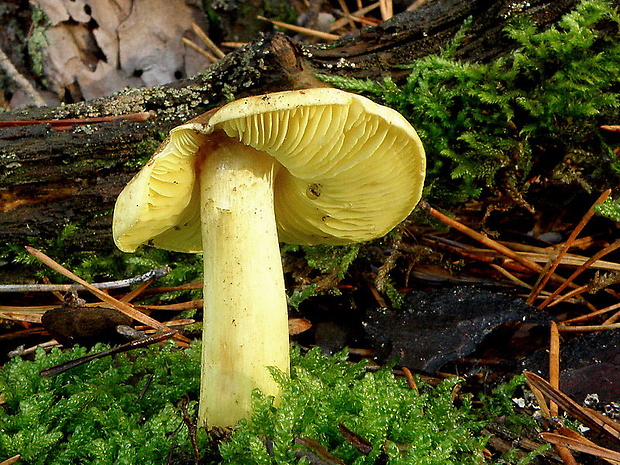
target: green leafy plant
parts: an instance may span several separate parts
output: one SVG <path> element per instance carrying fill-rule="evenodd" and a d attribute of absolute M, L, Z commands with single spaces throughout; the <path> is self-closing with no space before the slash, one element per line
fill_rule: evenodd
<path fill-rule="evenodd" d="M 323 79 L 345 89 L 363 93 L 380 102 L 396 109 L 406 116 L 418 130 L 427 150 L 428 166 L 427 196 L 455 201 L 479 196 L 486 188 L 501 189 L 503 193 L 515 196 L 526 191 L 532 179 L 540 174 L 562 183 L 577 181 L 586 186 L 590 183 L 617 185 L 620 174 L 620 160 L 601 135 L 598 126 L 605 115 L 617 115 L 619 103 L 617 90 L 620 78 L 620 43 L 617 36 L 620 23 L 617 11 L 606 1 L 586 0 L 556 25 L 540 32 L 528 19 L 515 19 L 504 31 L 515 43 L 515 50 L 505 57 L 488 63 L 463 62 L 454 58 L 462 33 L 440 55 L 423 57 L 405 68 L 410 72 L 402 85 L 388 77 L 380 82 L 325 75 Z"/>

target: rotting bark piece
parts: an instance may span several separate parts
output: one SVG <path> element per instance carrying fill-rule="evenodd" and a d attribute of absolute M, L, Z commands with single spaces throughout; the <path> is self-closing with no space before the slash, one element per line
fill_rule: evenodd
<path fill-rule="evenodd" d="M 444 364 L 463 358 L 472 353 L 483 340 L 503 323 L 516 322 L 529 323 L 537 325 L 548 325 L 547 318 L 518 298 L 499 292 L 493 292 L 472 286 L 458 286 L 451 288 L 434 290 L 426 292 L 412 292 L 408 294 L 402 310 L 379 308 L 368 310 L 364 326 L 383 360 L 397 359 L 398 363 L 409 368 L 434 373 Z"/>

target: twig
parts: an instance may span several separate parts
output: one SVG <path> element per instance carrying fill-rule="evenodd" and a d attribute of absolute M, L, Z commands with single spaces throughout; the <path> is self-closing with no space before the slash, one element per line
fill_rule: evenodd
<path fill-rule="evenodd" d="M 9 358 L 13 358 L 17 356 L 24 356 L 35 353 L 38 348 L 41 348 L 45 350 L 48 350 L 55 347 L 59 347 L 60 343 L 55 340 L 51 340 L 46 342 L 38 344 L 34 346 L 27 348 L 23 345 L 22 345 L 11 351 L 7 354 Z"/>
<path fill-rule="evenodd" d="M 0 121 L 0 128 L 8 127 L 47 124 L 51 125 L 56 131 L 64 131 L 68 130 L 75 125 L 81 125 L 92 124 L 122 120 L 137 121 L 135 122 L 146 121 L 155 116 L 155 111 L 148 111 L 146 112 L 140 112 L 123 115 L 114 115 L 99 117 L 59 119 L 33 120 L 14 120 Z"/>
<path fill-rule="evenodd" d="M 77 291 L 86 289 L 85 286 L 78 284 L 8 284 L 6 285 L 0 284 L 0 293 L 13 292 L 50 292 L 55 291 L 66 292 Z M 113 289 L 127 287 L 142 282 L 160 278 L 165 276 L 172 270 L 169 266 L 164 267 L 151 270 L 139 276 L 121 280 L 99 283 L 94 283 L 90 286 L 100 289 Z"/>
<path fill-rule="evenodd" d="M 263 20 L 268 21 L 275 25 L 295 32 L 304 34 L 327 40 L 335 40 L 340 38 L 340 36 L 319 31 L 299 26 L 293 25 L 275 20 L 269 19 L 265 17 L 258 15 L 257 18 Z"/>
<path fill-rule="evenodd" d="M 102 300 L 110 304 L 123 313 L 136 320 L 153 328 L 165 331 L 171 331 L 167 326 L 143 313 L 138 311 L 128 304 L 118 300 L 101 290 L 94 287 L 90 284 L 50 258 L 38 250 L 32 247 L 26 246 L 26 250 L 49 267 L 84 286 L 89 291 Z M 191 342 L 187 338 L 175 331 L 175 338 L 184 342 Z"/>
<path fill-rule="evenodd" d="M 133 349 L 145 347 L 151 344 L 157 343 L 168 339 L 176 334 L 176 331 L 166 331 L 168 332 L 159 333 L 141 338 L 113 348 L 99 352 L 93 353 L 73 359 L 40 371 L 40 377 L 47 377 L 59 374 L 93 360 L 116 354 L 122 353 Z"/>
<path fill-rule="evenodd" d="M 23 76 L 18 71 L 1 48 L 0 49 L 0 66 L 9 78 L 11 78 L 32 100 L 35 106 L 42 107 L 48 105 L 31 83 Z"/>

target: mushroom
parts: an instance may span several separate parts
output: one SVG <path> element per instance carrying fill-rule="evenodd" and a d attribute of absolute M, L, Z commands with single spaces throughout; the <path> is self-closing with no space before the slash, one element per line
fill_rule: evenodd
<path fill-rule="evenodd" d="M 145 242 L 159 248 L 185 252 L 204 252 L 204 310 L 199 421 L 212 426 L 230 426 L 250 413 L 252 389 L 259 388 L 264 394 L 278 397 L 279 389 L 267 367 L 289 372 L 289 349 L 286 296 L 278 241 L 296 244 L 347 244 L 382 237 L 411 213 L 421 196 L 425 171 L 425 155 L 419 136 L 401 114 L 363 97 L 328 87 L 268 94 L 240 99 L 206 113 L 174 129 L 141 171 L 132 179 L 118 197 L 113 217 L 113 236 L 118 248 L 129 253 Z"/>

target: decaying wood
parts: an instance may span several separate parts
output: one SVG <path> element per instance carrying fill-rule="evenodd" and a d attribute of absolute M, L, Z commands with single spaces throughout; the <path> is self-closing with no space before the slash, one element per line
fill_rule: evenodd
<path fill-rule="evenodd" d="M 118 193 L 172 127 L 213 107 L 224 104 L 228 99 L 268 92 L 325 85 L 315 77 L 317 73 L 362 77 L 376 77 L 390 74 L 397 78 L 404 72 L 399 66 L 429 54 L 436 53 L 450 41 L 469 17 L 471 22 L 458 49 L 458 57 L 464 60 L 487 61 L 510 51 L 513 44 L 501 33 L 507 21 L 522 14 L 530 17 L 542 28 L 556 21 L 575 6 L 575 0 L 547 1 L 490 1 L 428 0 L 417 10 L 404 13 L 376 26 L 363 29 L 359 35 L 343 38 L 331 45 L 302 45 L 281 34 L 263 35 L 244 47 L 228 55 L 194 78 L 161 87 L 132 89 L 92 101 L 50 108 L 41 108 L 2 114 L 0 120 L 78 118 L 150 112 L 153 116 L 145 121 L 120 120 L 77 126 L 60 131 L 47 124 L 0 128 L 0 242 L 23 244 L 31 237 L 54 239 L 66 224 L 75 224 L 79 230 L 68 239 L 66 245 L 78 249 L 99 249 L 111 246 L 110 233 L 111 212 Z"/>

